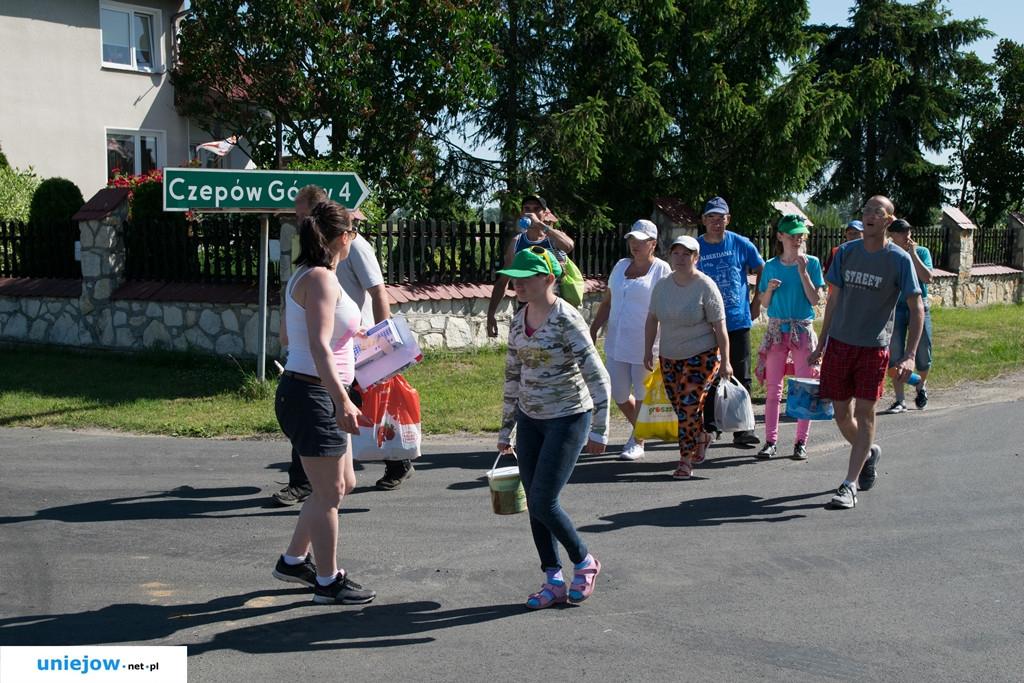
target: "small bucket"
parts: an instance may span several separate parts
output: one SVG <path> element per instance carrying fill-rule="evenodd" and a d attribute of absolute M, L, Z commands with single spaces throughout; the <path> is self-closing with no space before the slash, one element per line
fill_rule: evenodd
<path fill-rule="evenodd" d="M 821 399 L 819 380 L 806 378 L 789 378 L 786 405 L 786 415 L 797 419 L 814 420 L 831 420 L 835 414 L 831 399 Z"/>
<path fill-rule="evenodd" d="M 493 513 L 500 515 L 509 515 L 523 512 L 527 509 L 525 492 L 520 479 L 518 465 L 499 468 L 497 466 L 502 454 L 499 454 L 494 463 L 491 470 L 487 473 Z"/>

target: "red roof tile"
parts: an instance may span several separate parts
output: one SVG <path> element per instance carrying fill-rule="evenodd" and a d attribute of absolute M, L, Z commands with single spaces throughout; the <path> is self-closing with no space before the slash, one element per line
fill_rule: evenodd
<path fill-rule="evenodd" d="M 78 221 L 89 220 L 99 220 L 108 216 L 122 203 L 127 200 L 130 190 L 126 188 L 104 188 L 99 191 L 81 207 L 77 213 L 72 216 L 72 220 Z"/>
<path fill-rule="evenodd" d="M 9 296 L 44 297 L 80 297 L 82 293 L 82 279 L 28 278 L 0 278 L 0 295 Z"/>
<path fill-rule="evenodd" d="M 678 225 L 691 226 L 696 226 L 700 224 L 700 216 L 696 210 L 678 198 L 670 197 L 658 197 L 652 199 L 653 204 L 667 216 L 671 220 Z"/>

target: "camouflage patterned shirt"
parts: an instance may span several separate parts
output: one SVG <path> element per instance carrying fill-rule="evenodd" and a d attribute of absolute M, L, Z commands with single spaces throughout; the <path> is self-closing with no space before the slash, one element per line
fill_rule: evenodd
<path fill-rule="evenodd" d="M 588 328 L 581 314 L 563 299 L 557 298 L 544 323 L 529 337 L 525 330 L 526 306 L 515 315 L 510 325 L 506 361 L 502 426 L 498 439 L 499 443 L 510 443 L 511 432 L 516 420 L 517 407 L 533 419 L 549 419 L 568 416 L 593 410 L 590 438 L 601 443 L 608 443 L 610 384 L 608 373 L 590 337 Z"/>

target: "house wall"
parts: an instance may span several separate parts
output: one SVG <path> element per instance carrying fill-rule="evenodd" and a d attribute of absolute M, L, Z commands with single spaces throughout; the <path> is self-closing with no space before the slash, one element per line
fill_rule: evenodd
<path fill-rule="evenodd" d="M 141 0 L 126 4 L 161 10 L 160 70 L 151 74 L 103 67 L 99 0 L 2 0 L 0 10 L 0 144 L 11 165 L 25 170 L 31 165 L 40 178 L 62 176 L 75 182 L 87 198 L 106 185 L 106 128 L 161 131 L 165 138 L 159 165 L 178 165 L 187 157 L 188 121 L 175 112 L 169 74 L 172 15 L 184 7 L 182 0 Z"/>

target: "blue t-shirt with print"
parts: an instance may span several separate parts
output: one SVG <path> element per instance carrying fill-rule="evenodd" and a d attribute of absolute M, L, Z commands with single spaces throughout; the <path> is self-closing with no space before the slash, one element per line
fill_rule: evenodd
<path fill-rule="evenodd" d="M 723 240 L 716 244 L 706 243 L 704 234 L 697 238 L 701 249 L 697 268 L 714 280 L 722 296 L 726 312 L 726 327 L 728 331 L 747 329 L 752 325 L 750 313 L 750 295 L 747 275 L 749 270 L 755 270 L 763 266 L 764 262 L 754 244 L 747 238 L 726 230 Z"/>
<path fill-rule="evenodd" d="M 816 312 L 807 297 L 803 287 L 803 282 L 797 265 L 785 266 L 777 256 L 766 263 L 760 283 L 759 291 L 766 292 L 770 279 L 779 279 L 783 284 L 773 293 L 771 303 L 767 310 L 769 318 L 782 319 L 813 320 Z M 820 288 L 825 286 L 820 260 L 813 256 L 808 256 L 806 269 L 812 283 Z M 782 325 L 782 332 L 789 332 L 790 325 Z"/>

